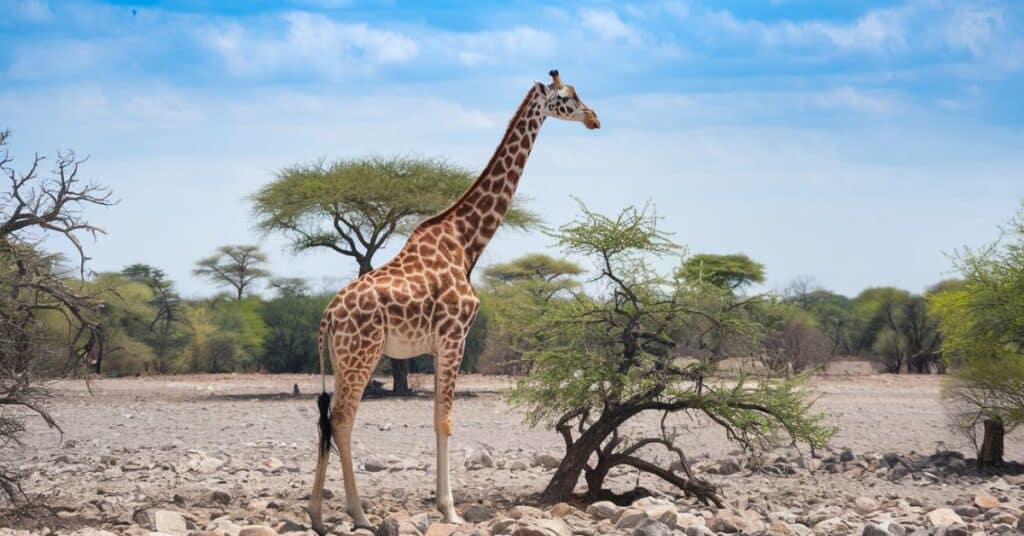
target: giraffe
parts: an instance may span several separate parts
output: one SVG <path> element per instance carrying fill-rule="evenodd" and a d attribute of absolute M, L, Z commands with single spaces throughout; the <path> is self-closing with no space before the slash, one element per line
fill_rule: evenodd
<path fill-rule="evenodd" d="M 341 458 L 347 509 L 357 527 L 373 529 L 363 512 L 353 474 L 351 440 L 355 416 L 364 389 L 382 353 L 400 360 L 431 353 L 435 359 L 434 425 L 436 440 L 436 505 L 447 523 L 462 523 L 455 510 L 449 477 L 448 438 L 453 432 L 452 410 L 456 376 L 462 359 L 466 336 L 480 306 L 469 276 L 508 208 L 533 145 L 546 116 L 583 123 L 589 130 L 601 127 L 597 115 L 581 101 L 572 85 L 563 85 L 557 70 L 551 70 L 552 84 L 534 83 L 519 107 L 489 163 L 467 191 L 447 209 L 421 223 L 409 236 L 407 243 L 392 260 L 345 286 L 328 305 L 320 322 L 319 337 L 322 392 L 318 399 L 320 439 L 317 465 L 308 510 L 314 531 L 325 534 L 321 512 L 323 487 L 332 437 Z M 330 357 L 334 370 L 335 390 L 332 398 L 327 392 L 323 366 L 325 351 Z"/>

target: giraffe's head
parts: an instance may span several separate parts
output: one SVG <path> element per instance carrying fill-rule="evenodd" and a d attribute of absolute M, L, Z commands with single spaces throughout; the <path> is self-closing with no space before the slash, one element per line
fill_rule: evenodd
<path fill-rule="evenodd" d="M 563 84 L 557 70 L 553 70 L 549 73 L 552 78 L 553 82 L 546 86 L 537 82 L 545 97 L 544 113 L 548 116 L 566 120 L 582 122 L 589 129 L 595 129 L 600 128 L 600 122 L 595 112 L 584 104 L 577 94 L 573 86 Z"/>

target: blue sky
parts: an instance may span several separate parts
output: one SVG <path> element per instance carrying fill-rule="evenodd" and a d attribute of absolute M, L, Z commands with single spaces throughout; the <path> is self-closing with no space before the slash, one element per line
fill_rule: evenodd
<path fill-rule="evenodd" d="M 653 200 L 669 231 L 692 252 L 746 253 L 767 265 L 768 288 L 780 288 L 796 275 L 809 274 L 825 287 L 851 295 L 872 285 L 896 285 L 918 291 L 951 274 L 947 251 L 995 239 L 998 227 L 1020 206 L 1024 185 L 1024 3 L 1007 1 L 762 1 L 428 3 L 313 0 L 289 2 L 60 2 L 0 0 L 0 125 L 13 129 L 12 148 L 23 164 L 34 153 L 70 147 L 91 157 L 85 173 L 115 190 L 121 205 L 88 214 L 110 232 L 91 247 L 94 270 L 112 270 L 140 260 L 166 269 L 189 296 L 203 296 L 214 290 L 190 274 L 192 263 L 222 244 L 260 242 L 272 257 L 272 269 L 282 275 L 308 277 L 324 288 L 336 288 L 354 275 L 354 265 L 334 253 L 290 256 L 279 239 L 254 233 L 246 197 L 286 165 L 323 158 L 396 153 L 443 157 L 476 170 L 484 165 L 529 84 L 555 66 L 603 120 L 600 132 L 553 121 L 546 123 L 519 190 L 551 225 L 573 216 L 572 194 L 602 212 Z M 486 265 L 550 246 L 545 236 L 502 231 L 481 260 Z"/>

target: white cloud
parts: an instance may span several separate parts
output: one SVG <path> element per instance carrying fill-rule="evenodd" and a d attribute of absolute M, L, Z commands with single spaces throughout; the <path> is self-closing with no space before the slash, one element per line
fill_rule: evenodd
<path fill-rule="evenodd" d="M 581 9 L 579 13 L 582 26 L 586 29 L 596 34 L 601 38 L 608 41 L 623 40 L 634 42 L 638 40 L 638 32 L 633 28 L 622 21 L 614 11 L 607 9 Z"/>
<path fill-rule="evenodd" d="M 870 12 L 850 24 L 840 24 L 815 21 L 796 22 L 786 21 L 767 23 L 755 20 L 739 20 L 728 10 L 706 11 L 704 19 L 712 28 L 735 35 L 751 38 L 769 47 L 787 47 L 791 46 L 810 47 L 817 45 L 827 44 L 839 49 L 880 51 L 899 48 L 905 46 L 905 30 L 902 18 L 898 10 L 878 10 Z"/>
<path fill-rule="evenodd" d="M 472 32 L 427 32 L 422 39 L 427 55 L 434 57 L 438 55 L 454 57 L 460 63 L 467 66 L 474 66 L 487 63 L 510 63 L 509 59 L 524 60 L 547 57 L 555 50 L 556 40 L 552 34 L 527 26 L 515 26 L 509 29 Z"/>
<path fill-rule="evenodd" d="M 311 71 L 333 79 L 355 73 L 362 73 L 381 65 L 407 62 L 417 56 L 420 47 L 414 40 L 403 34 L 374 28 L 362 23 L 353 24 L 336 22 L 324 16 L 302 12 L 284 14 L 287 30 L 284 35 L 256 36 L 238 24 L 208 29 L 202 33 L 203 41 L 221 57 L 234 75 L 262 75 L 285 71 Z"/>

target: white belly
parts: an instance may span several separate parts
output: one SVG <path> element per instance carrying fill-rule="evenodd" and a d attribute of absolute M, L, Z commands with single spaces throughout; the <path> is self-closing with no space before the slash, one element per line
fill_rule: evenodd
<path fill-rule="evenodd" d="M 398 359 L 408 359 L 420 356 L 426 354 L 434 354 L 433 349 L 426 338 L 420 339 L 411 339 L 396 333 L 389 333 L 386 337 L 383 349 L 383 354 L 391 358 Z"/>

